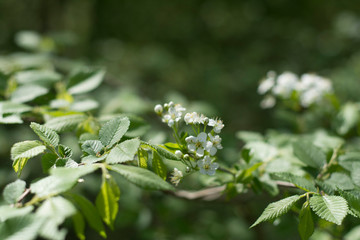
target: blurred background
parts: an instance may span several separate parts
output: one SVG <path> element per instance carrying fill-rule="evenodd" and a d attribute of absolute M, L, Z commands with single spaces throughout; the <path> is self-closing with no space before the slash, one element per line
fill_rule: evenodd
<path fill-rule="evenodd" d="M 113 0 L 31 0 L 0 0 L 0 54 L 3 55 L 23 50 L 16 44 L 16 33 L 26 30 L 34 31 L 56 42 L 55 52 L 57 56 L 86 62 L 93 65 L 107 66 L 107 76 L 104 84 L 96 93 L 104 103 L 110 101 L 109 96 L 118 96 L 113 99 L 136 101 L 136 96 L 150 104 L 171 100 L 189 101 L 213 116 L 219 115 L 225 122 L 224 134 L 230 136 L 223 143 L 233 147 L 242 144 L 233 139 L 236 130 L 254 130 L 262 132 L 276 124 L 270 110 L 263 111 L 259 106 L 261 98 L 255 91 L 259 82 L 270 69 L 280 73 L 288 70 L 298 74 L 313 72 L 331 79 L 341 101 L 360 101 L 360 4 L 356 1 L 321 0 L 317 1 L 308 0 L 296 1 L 274 0 L 233 1 L 217 0 L 170 1 L 160 0 L 147 1 Z M 123 186 L 124 197 L 120 201 L 120 213 L 116 231 L 110 235 L 114 240 L 120 236 L 125 239 L 271 239 L 293 239 L 297 237 L 295 219 L 286 216 L 276 229 L 270 223 L 253 230 L 247 229 L 271 199 L 265 199 L 262 206 L 242 205 L 241 200 L 208 202 L 200 201 L 186 201 L 149 193 L 142 194 L 137 188 Z M 8 145 L 24 139 L 23 130 L 13 129 L 18 132 L 17 138 L 8 143 L 4 143 L 1 156 L 5 158 L 4 162 L 8 163 Z M 128 106 L 125 101 L 122 107 L 124 111 L 142 111 Z M 1 125 L 1 129 L 12 127 Z M 0 182 L 9 182 L 7 178 Z"/>

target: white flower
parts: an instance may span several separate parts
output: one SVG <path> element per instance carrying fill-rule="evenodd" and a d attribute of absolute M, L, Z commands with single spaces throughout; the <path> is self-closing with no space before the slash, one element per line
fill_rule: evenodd
<path fill-rule="evenodd" d="M 299 86 L 300 98 L 300 102 L 303 107 L 308 107 L 314 103 L 322 100 L 325 94 L 332 92 L 332 85 L 330 80 L 314 74 L 304 74 L 301 76 L 301 80 Z"/>
<path fill-rule="evenodd" d="M 183 154 L 180 150 L 176 150 L 175 153 L 176 156 L 180 158 L 184 157 L 183 156 Z"/>
<path fill-rule="evenodd" d="M 258 87 L 257 92 L 262 95 L 269 91 L 275 84 L 275 73 L 273 71 L 269 71 L 271 72 L 268 72 L 267 77 L 266 79 L 262 81 Z"/>
<path fill-rule="evenodd" d="M 266 109 L 274 107 L 276 103 L 276 101 L 275 97 L 271 96 L 272 95 L 267 95 L 267 97 L 266 95 L 262 101 L 261 100 L 260 106 L 261 108 Z"/>
<path fill-rule="evenodd" d="M 190 152 L 195 152 L 197 156 L 201 157 L 204 155 L 204 151 L 206 147 L 207 134 L 205 132 L 201 132 L 197 137 L 191 136 L 190 136 L 185 139 L 188 144 L 188 148 Z"/>
<path fill-rule="evenodd" d="M 217 150 L 217 149 L 221 149 L 223 148 L 221 144 L 222 139 L 221 139 L 219 135 L 213 136 L 210 132 L 208 135 L 210 139 L 210 141 L 207 141 L 206 150 L 211 154 L 209 155 L 214 156 L 216 154 Z"/>
<path fill-rule="evenodd" d="M 218 169 L 219 165 L 217 163 L 213 163 L 211 162 L 211 158 L 208 156 L 206 156 L 202 159 L 197 161 L 197 166 L 199 167 L 200 171 L 201 174 L 205 174 L 210 175 L 210 176 L 215 174 L 216 169 Z"/>
<path fill-rule="evenodd" d="M 224 125 L 222 121 L 223 120 L 217 119 L 209 119 L 209 121 L 208 125 L 213 127 L 213 128 L 216 133 L 220 133 L 222 128 L 224 127 Z"/>
<path fill-rule="evenodd" d="M 290 96 L 293 91 L 298 89 L 299 88 L 299 84 L 298 77 L 293 73 L 289 72 L 285 72 L 280 75 L 279 75 L 277 79 L 276 84 L 272 90 L 272 91 L 275 95 L 280 96 L 286 98 Z"/>
<path fill-rule="evenodd" d="M 172 177 L 171 175 L 170 180 L 175 186 L 177 186 L 183 177 L 183 173 L 181 171 L 176 168 L 175 167 L 172 173 Z"/>
<path fill-rule="evenodd" d="M 162 121 L 168 124 L 169 128 L 173 126 L 175 122 L 179 122 L 181 120 L 182 116 L 182 112 L 186 110 L 187 109 L 183 108 L 180 104 L 175 104 L 172 102 L 169 103 L 164 105 L 166 109 L 168 109 L 167 113 L 163 115 Z"/>
<path fill-rule="evenodd" d="M 162 105 L 158 104 L 154 107 L 155 114 L 156 113 L 160 115 L 163 111 L 163 109 Z"/>
<path fill-rule="evenodd" d="M 190 113 L 185 114 L 184 119 L 184 120 L 186 123 L 187 124 L 204 124 L 206 120 L 206 116 L 202 115 L 204 114 L 199 115 L 198 113 L 194 112 Z"/>

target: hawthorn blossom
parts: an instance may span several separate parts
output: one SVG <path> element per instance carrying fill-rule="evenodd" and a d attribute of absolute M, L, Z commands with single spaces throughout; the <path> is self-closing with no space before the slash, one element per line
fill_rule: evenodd
<path fill-rule="evenodd" d="M 163 111 L 163 109 L 162 105 L 158 104 L 154 107 L 155 114 L 156 113 L 159 115 L 161 115 Z"/>
<path fill-rule="evenodd" d="M 176 150 L 175 153 L 176 156 L 180 158 L 184 157 L 183 156 L 183 154 L 180 150 Z"/>
<path fill-rule="evenodd" d="M 290 96 L 293 91 L 298 89 L 299 83 L 297 75 L 291 72 L 285 72 L 280 75 L 277 78 L 276 84 L 272 90 L 272 91 L 275 95 L 280 96 L 286 98 L 290 97 Z"/>
<path fill-rule="evenodd" d="M 217 135 L 213 136 L 210 132 L 208 135 L 210 139 L 211 140 L 207 141 L 206 149 L 212 157 L 213 156 L 216 154 L 216 153 L 218 149 L 222 149 L 223 148 L 221 144 L 222 139 L 221 139 L 219 135 Z"/>
<path fill-rule="evenodd" d="M 299 90 L 300 92 L 300 104 L 304 107 L 308 107 L 314 103 L 317 102 L 321 101 L 323 99 L 324 95 L 332 92 L 332 85 L 330 81 L 330 80 L 314 74 L 303 74 L 301 78 Z"/>
<path fill-rule="evenodd" d="M 170 102 L 166 104 L 165 103 L 164 108 L 167 109 L 167 113 L 163 115 L 162 121 L 165 123 L 167 123 L 169 127 L 171 127 L 173 126 L 175 122 L 179 122 L 181 120 L 182 116 L 182 112 L 186 110 L 186 109 L 179 104 L 175 104 L 172 102 Z"/>
<path fill-rule="evenodd" d="M 201 174 L 214 175 L 216 171 L 219 167 L 220 166 L 216 163 L 212 163 L 210 156 L 205 156 L 204 158 L 197 161 L 197 165 Z"/>
<path fill-rule="evenodd" d="M 170 178 L 171 183 L 175 185 L 176 186 L 177 186 L 183 177 L 183 175 L 182 171 L 181 171 L 176 168 L 175 167 L 172 173 L 172 176 Z"/>
<path fill-rule="evenodd" d="M 268 92 L 275 84 L 275 76 L 276 78 L 275 72 L 271 71 L 267 73 L 267 78 L 260 83 L 257 90 L 260 95 L 262 95 Z"/>
<path fill-rule="evenodd" d="M 265 96 L 263 100 L 260 103 L 260 107 L 264 109 L 266 109 L 274 107 L 276 103 L 276 100 L 274 96 L 268 95 L 266 96 Z"/>
<path fill-rule="evenodd" d="M 205 115 L 201 114 L 201 115 L 195 112 L 191 112 L 193 113 L 189 113 L 185 114 L 184 119 L 185 123 L 188 124 L 204 124 L 207 120 L 208 119 Z"/>
<path fill-rule="evenodd" d="M 196 155 L 200 157 L 204 156 L 204 152 L 206 148 L 207 134 L 204 132 L 200 132 L 197 137 L 191 136 L 187 137 L 185 140 L 188 144 L 187 146 L 190 152 L 192 152 L 196 153 Z"/>
<path fill-rule="evenodd" d="M 209 119 L 209 121 L 208 125 L 213 127 L 214 132 L 216 133 L 220 133 L 221 131 L 224 126 L 223 122 L 221 121 L 223 120 L 217 119 Z"/>

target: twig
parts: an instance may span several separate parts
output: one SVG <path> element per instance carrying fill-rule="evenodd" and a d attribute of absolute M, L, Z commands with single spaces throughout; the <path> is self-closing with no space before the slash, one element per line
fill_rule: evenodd
<path fill-rule="evenodd" d="M 17 203 L 20 203 L 30 192 L 30 188 L 29 188 L 25 189 L 25 190 L 21 196 L 17 199 Z"/>

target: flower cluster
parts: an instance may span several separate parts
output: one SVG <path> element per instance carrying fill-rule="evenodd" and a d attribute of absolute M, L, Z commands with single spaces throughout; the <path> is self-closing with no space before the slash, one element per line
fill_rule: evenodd
<path fill-rule="evenodd" d="M 186 109 L 179 104 L 175 104 L 172 102 L 163 105 L 157 104 L 154 109 L 157 114 L 162 117 L 162 121 L 166 123 L 173 128 L 176 142 L 179 146 L 179 149 L 175 151 L 175 155 L 182 159 L 183 163 L 192 169 L 199 169 L 200 173 L 210 175 L 214 175 L 219 166 L 215 161 L 217 151 L 223 148 L 221 144 L 222 138 L 218 135 L 224 126 L 223 121 L 217 118 L 209 118 L 204 115 L 195 112 L 187 113 L 182 117 L 183 113 Z M 182 120 L 187 124 L 185 125 L 191 126 L 193 130 L 193 134 L 185 134 L 188 135 L 185 139 L 181 140 L 178 134 L 179 128 L 178 130 L 179 124 L 174 124 L 180 122 Z M 173 184 L 177 185 L 182 177 L 182 173 L 175 169 L 170 179 Z"/>
<path fill-rule="evenodd" d="M 173 127 L 175 123 L 179 122 L 182 118 L 182 115 L 183 113 L 186 109 L 179 104 L 174 104 L 171 100 L 171 102 L 164 104 L 164 106 L 163 106 L 159 104 L 155 106 L 154 110 L 158 115 L 162 117 L 162 121 L 165 123 L 167 123 L 169 127 Z"/>
<path fill-rule="evenodd" d="M 258 88 L 258 93 L 265 96 L 260 105 L 263 108 L 270 108 L 274 106 L 276 102 L 276 97 L 284 99 L 288 99 L 293 96 L 297 97 L 299 102 L 302 107 L 308 107 L 323 100 L 325 95 L 332 93 L 332 85 L 331 81 L 315 74 L 304 74 L 299 78 L 296 74 L 289 72 L 284 72 L 278 76 L 271 70 L 267 75 L 266 79 L 261 82 Z"/>

